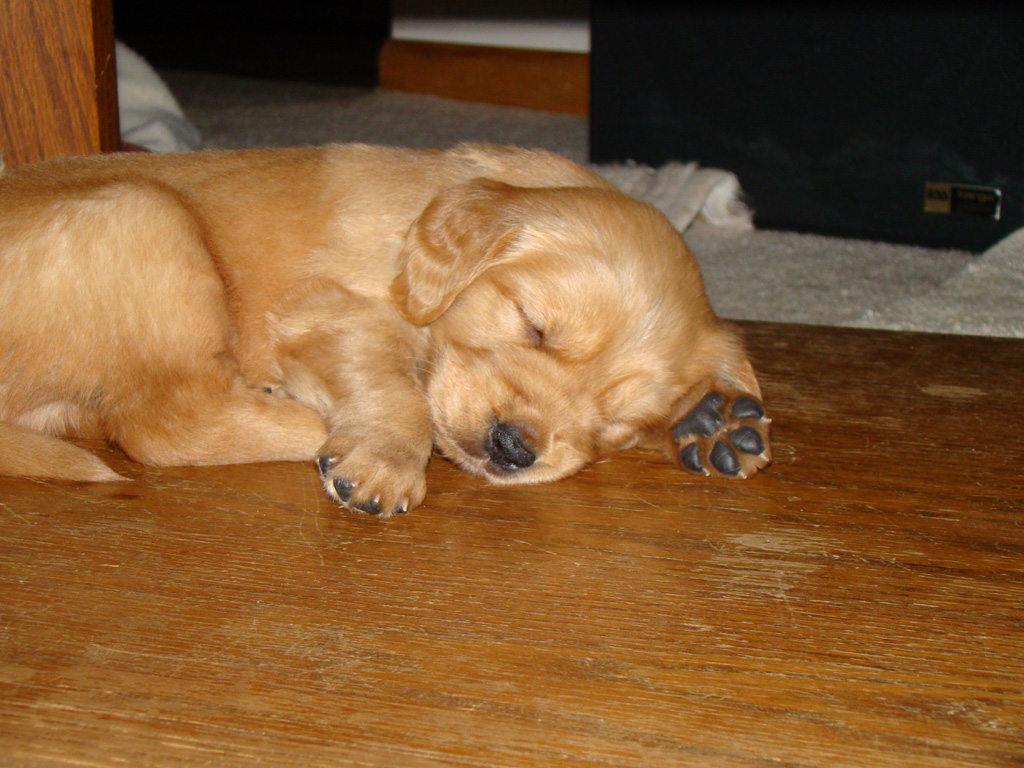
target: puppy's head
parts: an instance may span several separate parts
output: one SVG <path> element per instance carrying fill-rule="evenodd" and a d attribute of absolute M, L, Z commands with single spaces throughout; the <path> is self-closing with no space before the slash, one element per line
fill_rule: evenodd
<path fill-rule="evenodd" d="M 736 340 L 711 312 L 695 259 L 669 222 L 652 208 L 606 188 L 520 188 L 482 179 L 449 189 L 433 201 L 409 231 L 401 256 L 401 271 L 392 286 L 392 297 L 409 322 L 430 328 L 430 353 L 423 372 L 439 448 L 462 468 L 500 483 L 540 482 L 567 476 L 605 453 L 641 442 L 654 445 L 667 431 L 674 404 L 702 380 L 722 375 L 744 380 L 750 369 Z"/>

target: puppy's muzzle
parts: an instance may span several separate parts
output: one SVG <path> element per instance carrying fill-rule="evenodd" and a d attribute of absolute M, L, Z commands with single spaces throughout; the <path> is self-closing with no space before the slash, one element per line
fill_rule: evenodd
<path fill-rule="evenodd" d="M 515 472 L 530 467 L 536 460 L 536 455 L 528 446 L 521 433 L 515 426 L 502 422 L 495 422 L 488 431 L 485 447 L 488 456 L 493 465 L 506 472 Z"/>

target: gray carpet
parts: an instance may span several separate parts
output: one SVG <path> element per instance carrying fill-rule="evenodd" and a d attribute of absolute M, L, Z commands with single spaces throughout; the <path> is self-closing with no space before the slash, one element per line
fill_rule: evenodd
<path fill-rule="evenodd" d="M 719 228 L 698 220 L 685 234 L 701 262 L 713 304 L 722 316 L 732 318 L 998 336 L 1024 337 L 1024 232 L 1016 233 L 982 255 L 784 232 Z M 587 158 L 587 120 L 581 117 L 442 100 L 433 97 L 298 84 L 275 83 L 178 72 L 161 73 L 187 115 L 202 134 L 205 147 L 234 148 L 356 141 L 415 147 L 439 147 L 468 139 L 546 148 L 582 162 Z"/>

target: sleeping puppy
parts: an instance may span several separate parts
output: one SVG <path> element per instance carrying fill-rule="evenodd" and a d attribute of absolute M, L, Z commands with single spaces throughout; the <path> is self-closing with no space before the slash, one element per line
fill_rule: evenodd
<path fill-rule="evenodd" d="M 122 480 L 92 454 L 60 437 L 105 438 L 141 463 L 170 466 L 315 459 L 328 496 L 347 507 L 385 517 L 412 509 L 425 499 L 425 468 L 434 446 L 460 467 L 496 483 L 534 483 L 566 477 L 602 455 L 632 446 L 661 450 L 689 472 L 746 478 L 769 463 L 768 423 L 757 381 L 735 331 L 712 314 L 694 257 L 666 219 L 582 167 L 547 152 L 474 145 L 430 152 L 343 144 L 321 148 L 157 155 L 130 154 L 58 160 L 10 171 L 0 179 L 0 473 L 88 481 Z"/>

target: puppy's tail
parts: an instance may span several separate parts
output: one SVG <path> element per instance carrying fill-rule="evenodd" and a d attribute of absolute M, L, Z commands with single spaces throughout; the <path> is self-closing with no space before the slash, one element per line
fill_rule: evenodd
<path fill-rule="evenodd" d="M 123 481 L 127 479 L 108 468 L 99 458 L 88 451 L 55 437 L 9 423 L 0 422 L 0 475 L 47 478 L 87 482 Z"/>

